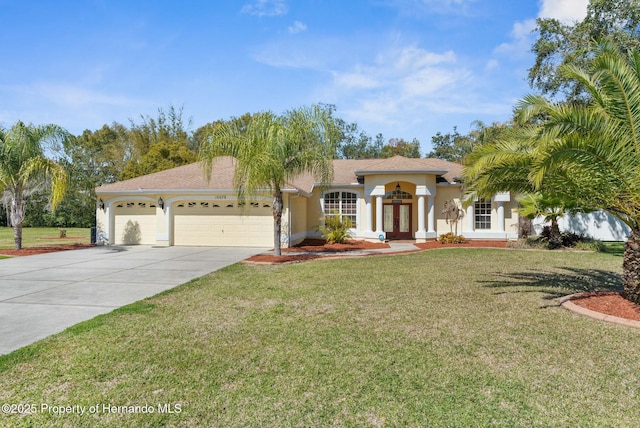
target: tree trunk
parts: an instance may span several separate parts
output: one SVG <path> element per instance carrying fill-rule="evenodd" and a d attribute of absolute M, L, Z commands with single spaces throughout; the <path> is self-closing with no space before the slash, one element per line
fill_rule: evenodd
<path fill-rule="evenodd" d="M 549 248 L 554 249 L 562 247 L 562 235 L 560 231 L 558 222 L 557 218 L 551 218 L 551 225 L 549 241 Z"/>
<path fill-rule="evenodd" d="M 25 204 L 21 194 L 19 192 L 15 192 L 12 196 L 10 203 L 10 215 L 11 223 L 13 227 L 14 231 L 14 245 L 16 250 L 22 249 L 22 225 L 24 220 L 25 214 Z"/>
<path fill-rule="evenodd" d="M 281 255 L 281 225 L 282 221 L 283 201 L 283 196 L 281 191 L 278 189 L 274 192 L 273 207 L 274 229 L 274 253 L 277 257 Z"/>
<path fill-rule="evenodd" d="M 625 245 L 623 265 L 623 272 L 622 276 L 624 289 L 624 295 L 626 299 L 637 304 L 640 304 L 640 230 L 633 230 Z"/>
<path fill-rule="evenodd" d="M 13 226 L 14 236 L 14 248 L 19 251 L 22 247 L 22 224 L 18 224 Z"/>
<path fill-rule="evenodd" d="M 520 214 L 518 224 L 518 237 L 524 239 L 528 238 L 531 234 L 533 228 L 531 219 L 523 215 Z"/>

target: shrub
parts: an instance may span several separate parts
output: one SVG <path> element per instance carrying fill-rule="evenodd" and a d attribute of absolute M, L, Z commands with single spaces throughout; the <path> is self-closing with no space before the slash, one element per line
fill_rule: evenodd
<path fill-rule="evenodd" d="M 583 235 L 570 232 L 564 232 L 561 234 L 562 242 L 562 247 L 567 248 L 574 248 L 580 250 L 600 252 L 605 252 L 606 250 L 605 245 L 600 241 Z M 520 239 L 516 242 L 510 243 L 509 247 L 514 248 L 540 248 L 554 249 L 550 246 L 549 235 L 549 228 L 547 225 L 538 237 L 530 237 L 527 239 Z"/>
<path fill-rule="evenodd" d="M 319 229 L 324 239 L 326 239 L 327 243 L 345 243 L 351 236 L 350 228 L 352 227 L 352 222 L 350 218 L 346 217 L 341 218 L 339 215 L 332 215 L 324 218 L 324 226 L 320 225 Z"/>
<path fill-rule="evenodd" d="M 441 234 L 438 238 L 439 241 L 443 244 L 463 244 L 467 242 L 466 238 L 462 236 L 453 234 L 452 232 L 448 232 L 450 233 Z"/>

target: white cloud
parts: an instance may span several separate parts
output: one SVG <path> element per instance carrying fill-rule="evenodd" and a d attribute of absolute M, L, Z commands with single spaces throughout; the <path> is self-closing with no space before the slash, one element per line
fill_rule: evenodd
<path fill-rule="evenodd" d="M 464 66 L 459 64 L 456 54 L 450 50 L 442 53 L 431 52 L 412 45 L 395 48 L 379 53 L 371 63 L 355 65 L 331 72 L 334 80 L 319 94 L 322 98 L 341 107 L 350 120 L 365 124 L 384 124 L 398 127 L 402 127 L 424 122 L 425 118 L 447 112 L 459 112 L 477 108 L 470 105 L 472 98 L 467 95 L 473 79 L 472 72 Z"/>
<path fill-rule="evenodd" d="M 589 0 L 541 0 L 541 7 L 538 16 L 540 18 L 553 18 L 558 20 L 563 23 L 570 24 L 577 21 L 582 21 L 586 16 Z"/>
<path fill-rule="evenodd" d="M 515 55 L 519 55 L 530 51 L 532 43 L 531 38 L 532 32 L 536 27 L 535 19 L 531 19 L 524 21 L 516 21 L 513 25 L 510 35 L 510 40 L 501 44 L 494 49 L 494 54 L 508 55 L 512 56 Z"/>
<path fill-rule="evenodd" d="M 242 7 L 241 12 L 244 13 L 261 17 L 264 16 L 276 16 L 285 15 L 288 11 L 287 5 L 284 0 L 255 0 L 254 2 L 246 4 Z"/>
<path fill-rule="evenodd" d="M 295 34 L 306 31 L 307 29 L 307 25 L 301 22 L 296 20 L 293 24 L 293 25 L 288 27 L 289 33 L 294 34 Z"/>

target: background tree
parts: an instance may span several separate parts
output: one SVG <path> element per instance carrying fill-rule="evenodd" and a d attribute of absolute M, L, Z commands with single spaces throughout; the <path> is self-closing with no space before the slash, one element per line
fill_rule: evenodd
<path fill-rule="evenodd" d="M 381 133 L 375 141 L 365 132 L 358 127 L 357 123 L 349 123 L 341 119 L 337 118 L 336 123 L 340 131 L 340 142 L 337 151 L 337 158 L 344 159 L 372 159 L 381 157 L 384 144 Z"/>
<path fill-rule="evenodd" d="M 398 155 L 410 158 L 421 158 L 420 147 L 420 142 L 415 138 L 410 142 L 408 142 L 403 139 L 391 138 L 386 145 L 382 148 L 381 152 L 380 157 L 385 158 L 393 157 Z"/>
<path fill-rule="evenodd" d="M 64 195 L 67 183 L 67 175 L 63 167 L 45 156 L 45 151 L 48 144 L 53 144 L 68 137 L 68 133 L 63 129 L 55 125 L 44 125 L 40 126 L 28 125 L 18 121 L 8 130 L 0 129 L 0 192 L 4 194 L 8 201 L 10 214 L 10 222 L 14 230 L 14 237 L 15 249 L 22 249 L 22 227 L 25 216 L 25 203 L 28 196 L 33 190 L 48 184 L 52 189 L 50 201 L 50 207 L 54 210 L 58 206 Z"/>
<path fill-rule="evenodd" d="M 455 125 L 452 133 L 443 134 L 438 132 L 432 138 L 432 151 L 427 154 L 426 157 L 431 158 L 437 158 L 453 162 L 461 163 L 466 155 L 472 151 L 473 146 L 473 142 L 468 136 L 464 136 L 459 133 Z"/>
<path fill-rule="evenodd" d="M 246 113 L 238 117 L 233 117 L 228 120 L 219 119 L 199 127 L 193 134 L 189 148 L 196 153 L 198 153 L 202 144 L 207 138 L 210 135 L 215 132 L 216 128 L 228 126 L 230 121 L 232 126 L 242 132 L 246 129 L 252 117 L 251 113 Z"/>
<path fill-rule="evenodd" d="M 185 144 L 178 142 L 161 141 L 153 144 L 147 152 L 137 161 L 128 163 L 121 175 L 121 179 L 125 180 L 128 179 L 192 163 L 197 161 L 197 154 L 187 148 Z"/>
<path fill-rule="evenodd" d="M 183 165 L 192 162 L 193 157 L 185 154 L 194 144 L 190 130 L 191 120 L 187 120 L 186 125 L 182 117 L 183 109 L 170 106 L 167 112 L 159 108 L 157 118 L 141 116 L 142 124 L 136 124 L 131 120 L 131 127 L 126 134 L 129 141 L 131 153 L 126 165 L 121 174 L 119 179 L 127 179 L 148 173 L 161 171 L 165 169 Z M 152 152 L 151 150 L 155 145 L 163 143 L 160 147 Z M 185 148 L 181 151 L 180 146 Z M 144 165 L 140 164 L 144 161 Z"/>
<path fill-rule="evenodd" d="M 210 174 L 213 162 L 219 156 L 231 156 L 235 158 L 235 170 L 234 181 L 240 201 L 269 191 L 273 197 L 274 239 L 274 255 L 281 255 L 281 223 L 283 207 L 283 189 L 289 180 L 302 174 L 312 174 L 320 183 L 330 183 L 333 172 L 332 160 L 338 143 L 335 138 L 337 134 L 336 125 L 330 110 L 320 104 L 309 107 L 296 109 L 279 116 L 269 112 L 258 113 L 252 116 L 245 130 L 232 122 L 223 127 L 217 127 L 202 143 L 200 153 L 205 173 Z"/>
<path fill-rule="evenodd" d="M 477 147 L 486 143 L 496 140 L 509 125 L 497 122 L 489 126 L 485 125 L 482 121 L 476 121 L 472 124 L 472 128 L 467 135 L 461 135 L 454 125 L 453 133 L 442 134 L 438 132 L 432 138 L 432 151 L 427 154 L 426 157 L 443 159 L 452 162 L 463 163 L 465 157 L 473 151 Z"/>
<path fill-rule="evenodd" d="M 640 2 L 636 0 L 590 0 L 587 10 L 587 15 L 583 21 L 570 24 L 564 24 L 555 19 L 538 19 L 536 30 L 538 37 L 531 50 L 537 56 L 534 65 L 530 68 L 528 76 L 531 87 L 548 96 L 561 95 L 572 100 L 584 99 L 587 94 L 581 83 L 564 75 L 560 70 L 563 66 L 571 65 L 587 67 L 594 54 L 592 41 L 608 37 L 624 50 L 640 48 Z"/>

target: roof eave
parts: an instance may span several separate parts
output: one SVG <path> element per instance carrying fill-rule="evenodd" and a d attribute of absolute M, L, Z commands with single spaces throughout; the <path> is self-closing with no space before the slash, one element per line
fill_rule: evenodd
<path fill-rule="evenodd" d="M 170 194 L 183 194 L 187 195 L 204 194 L 237 194 L 237 189 L 143 189 L 145 188 L 137 189 L 105 190 L 101 190 L 96 187 L 95 193 L 98 195 L 116 195 L 120 194 L 147 195 Z M 311 194 L 303 190 L 295 188 L 287 188 L 282 190 L 283 193 L 289 193 L 300 194 L 309 197 Z M 265 189 L 261 192 L 267 193 L 271 193 L 270 189 Z"/>
<path fill-rule="evenodd" d="M 449 172 L 449 170 L 426 170 L 420 169 L 422 170 L 357 170 L 353 172 L 357 175 L 368 175 L 387 174 L 385 175 L 394 174 L 406 175 L 411 174 L 426 174 L 443 175 Z"/>

